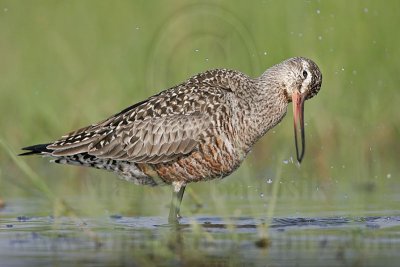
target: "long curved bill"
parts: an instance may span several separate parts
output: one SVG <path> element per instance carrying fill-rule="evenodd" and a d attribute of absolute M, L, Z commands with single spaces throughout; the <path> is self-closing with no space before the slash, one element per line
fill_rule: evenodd
<path fill-rule="evenodd" d="M 294 122 L 294 128 L 295 140 L 296 152 L 297 160 L 300 164 L 301 162 L 305 152 L 305 144 L 304 121 L 304 107 L 305 95 L 302 95 L 299 91 L 295 91 L 292 95 L 293 108 Z M 300 135 L 301 141 L 300 143 L 298 139 Z"/>

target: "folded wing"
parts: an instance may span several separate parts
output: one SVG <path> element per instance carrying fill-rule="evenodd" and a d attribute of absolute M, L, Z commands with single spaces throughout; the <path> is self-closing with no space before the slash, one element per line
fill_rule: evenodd
<path fill-rule="evenodd" d="M 188 154 L 194 150 L 198 144 L 204 130 L 210 127 L 210 120 L 208 115 L 191 114 L 193 115 L 177 115 L 144 119 L 130 122 L 122 127 L 103 129 L 94 133 L 89 131 L 75 132 L 75 136 L 69 136 L 48 146 L 49 149 L 53 150 L 52 155 L 57 156 L 71 155 L 81 153 L 87 153 L 95 156 L 99 158 L 106 158 L 118 160 L 126 160 L 139 163 L 147 163 L 154 164 L 171 161 L 182 155 Z"/>

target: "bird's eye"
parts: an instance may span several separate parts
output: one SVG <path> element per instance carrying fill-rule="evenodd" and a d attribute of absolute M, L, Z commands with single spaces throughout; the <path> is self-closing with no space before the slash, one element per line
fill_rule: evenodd
<path fill-rule="evenodd" d="M 308 72 L 305 70 L 303 70 L 303 74 L 302 72 L 304 79 L 306 79 L 308 75 Z"/>

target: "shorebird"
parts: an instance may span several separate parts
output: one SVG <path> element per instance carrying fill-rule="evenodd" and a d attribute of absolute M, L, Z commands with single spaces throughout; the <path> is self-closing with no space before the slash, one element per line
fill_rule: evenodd
<path fill-rule="evenodd" d="M 50 143 L 35 145 L 23 148 L 29 151 L 19 155 L 29 155 L 36 154 L 52 157 L 55 163 L 84 166 L 107 170 L 115 173 L 124 179 L 133 183 L 153 186 L 160 185 L 172 185 L 173 192 L 169 215 L 169 223 L 177 223 L 180 217 L 180 206 L 186 185 L 192 182 L 204 181 L 227 176 L 237 169 L 251 149 L 255 142 L 281 121 L 286 114 L 289 102 L 293 103 L 295 141 L 297 159 L 300 164 L 304 155 L 305 147 L 304 124 L 304 102 L 319 93 L 323 77 L 318 67 L 312 60 L 301 57 L 294 57 L 286 60 L 268 69 L 258 78 L 251 78 L 239 71 L 224 69 L 214 69 L 195 75 L 184 82 L 141 101 L 102 121 L 69 133 Z"/>

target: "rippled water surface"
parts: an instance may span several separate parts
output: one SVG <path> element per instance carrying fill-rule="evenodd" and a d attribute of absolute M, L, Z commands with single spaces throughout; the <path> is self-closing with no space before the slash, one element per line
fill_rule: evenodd
<path fill-rule="evenodd" d="M 400 266 L 400 126 L 399 113 L 400 0 L 337 1 L 333 0 L 269 1 L 196 0 L 142 1 L 52 1 L 0 1 L 0 208 L 0 243 L 0 267 L 19 266 L 341 266 Z M 316 61 L 324 77 L 319 94 L 306 102 L 304 113 L 306 151 L 302 165 L 296 164 L 291 103 L 284 119 L 257 142 L 243 164 L 226 179 L 192 184 L 187 187 L 182 205 L 183 220 L 177 228 L 166 224 L 171 193 L 168 187 L 141 187 L 116 179 L 115 175 L 97 170 L 51 164 L 41 157 L 17 157 L 23 147 L 58 139 L 64 134 L 102 120 L 167 88 L 179 84 L 197 73 L 216 68 L 234 69 L 256 78 L 273 65 L 293 56 L 303 56 Z M 229 82 L 228 91 L 240 90 L 240 84 Z M 254 99 L 249 99 L 245 106 L 258 107 Z M 234 136 L 247 132 L 232 128 Z"/>
<path fill-rule="evenodd" d="M 396 266 L 396 260 L 400 260 L 400 215 L 394 211 L 386 211 L 379 215 L 363 217 L 337 216 L 327 217 L 300 217 L 274 218 L 270 226 L 268 237 L 262 234 L 265 229 L 265 217 L 260 219 L 241 217 L 226 218 L 197 216 L 183 219 L 178 227 L 167 225 L 165 217 L 126 217 L 119 215 L 111 215 L 106 217 L 88 218 L 60 217 L 56 219 L 50 216 L 37 217 L 30 215 L 35 208 L 35 202 L 18 200 L 9 204 L 0 214 L 0 250 L 1 266 L 24 266 L 28 264 L 32 266 L 56 265 L 115 266 L 123 265 L 134 266 L 168 265 L 183 266 L 191 264 L 200 264 L 204 266 L 235 266 L 245 264 L 249 266 L 373 266 L 380 264 L 387 266 Z"/>

